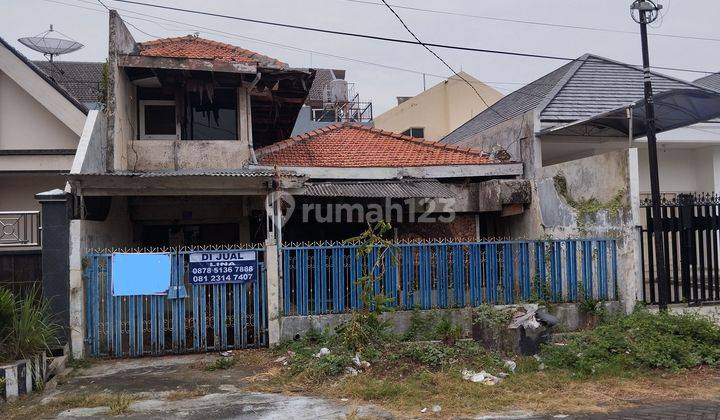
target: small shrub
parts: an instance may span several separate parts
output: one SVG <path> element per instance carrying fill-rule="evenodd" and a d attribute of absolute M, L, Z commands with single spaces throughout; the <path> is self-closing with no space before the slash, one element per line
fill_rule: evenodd
<path fill-rule="evenodd" d="M 450 317 L 443 317 L 438 323 L 435 327 L 435 335 L 447 345 L 454 345 L 456 341 L 462 337 L 462 327 L 453 323 Z"/>
<path fill-rule="evenodd" d="M 483 304 L 474 309 L 473 314 L 473 323 L 477 324 L 481 323 L 490 327 L 506 327 L 512 319 L 512 314 L 510 310 L 506 309 L 497 309 L 493 306 L 488 304 Z"/>
<path fill-rule="evenodd" d="M 211 371 L 222 370 L 226 370 L 232 368 L 238 361 L 233 357 L 220 357 L 206 367 L 206 370 Z"/>

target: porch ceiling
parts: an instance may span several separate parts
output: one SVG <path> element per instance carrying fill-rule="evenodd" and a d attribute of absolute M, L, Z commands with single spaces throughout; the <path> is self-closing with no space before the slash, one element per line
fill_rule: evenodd
<path fill-rule="evenodd" d="M 99 173 L 71 174 L 66 176 L 73 187 L 84 195 L 264 195 L 276 186 L 286 189 L 298 188 L 302 184 L 303 177 L 291 171 L 256 170 L 248 169 L 237 169 L 235 170 L 189 170 L 167 171 Z"/>

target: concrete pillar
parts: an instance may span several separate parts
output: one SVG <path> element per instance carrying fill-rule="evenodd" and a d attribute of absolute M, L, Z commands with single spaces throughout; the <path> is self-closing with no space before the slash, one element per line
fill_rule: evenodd
<path fill-rule="evenodd" d="M 276 243 L 272 238 L 265 241 L 265 261 L 267 288 L 267 303 L 268 325 L 268 343 L 271 348 L 280 342 L 280 319 L 281 315 L 280 310 L 280 282 L 278 258 L 278 247 Z"/>
<path fill-rule="evenodd" d="M 49 301 L 50 308 L 57 322 L 62 328 L 58 338 L 63 345 L 67 340 L 67 330 L 69 326 L 69 223 L 71 216 L 71 208 L 70 195 L 60 189 L 56 189 L 34 195 L 41 205 L 42 247 L 42 287 L 43 297 Z"/>
<path fill-rule="evenodd" d="M 86 329 L 85 320 L 85 298 L 83 277 L 82 256 L 82 231 L 84 220 L 71 220 L 69 227 L 69 321 L 70 346 L 72 354 L 75 359 L 83 359 L 85 347 L 85 333 Z"/>

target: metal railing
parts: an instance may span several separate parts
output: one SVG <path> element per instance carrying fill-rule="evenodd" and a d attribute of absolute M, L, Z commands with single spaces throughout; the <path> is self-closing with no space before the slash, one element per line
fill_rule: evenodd
<path fill-rule="evenodd" d="M 305 244 L 282 247 L 283 279 L 283 310 L 285 315 L 307 315 L 348 312 L 362 307 L 359 279 L 373 271 L 373 292 L 386 298 L 389 306 L 401 309 L 425 309 L 476 306 L 482 304 L 509 304 L 539 300 L 555 302 L 576 302 L 582 299 L 617 300 L 618 266 L 617 243 L 615 239 L 601 238 L 597 239 L 518 241 L 399 243 L 387 248 L 375 247 L 369 255 L 360 256 L 357 244 Z"/>
<path fill-rule="evenodd" d="M 36 247 L 41 245 L 40 211 L 0 211 L 0 248 L 5 247 Z"/>

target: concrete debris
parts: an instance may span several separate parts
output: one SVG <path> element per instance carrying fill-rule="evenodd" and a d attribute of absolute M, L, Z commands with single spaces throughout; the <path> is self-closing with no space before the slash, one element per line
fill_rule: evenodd
<path fill-rule="evenodd" d="M 514 373 L 517 366 L 516 362 L 512 360 L 506 360 L 504 363 L 504 367 L 508 369 L 511 373 Z"/>
<path fill-rule="evenodd" d="M 314 355 L 314 357 L 318 358 L 323 357 L 329 354 L 330 354 L 330 350 L 328 348 L 324 347 L 322 348 L 321 348 L 319 352 Z"/>
<path fill-rule="evenodd" d="M 350 367 L 346 367 L 345 369 L 346 373 L 352 376 L 356 376 L 358 374 L 358 370 L 354 368 Z"/>
<path fill-rule="evenodd" d="M 286 362 L 287 358 L 287 356 L 280 356 L 274 360 L 274 363 L 282 363 Z"/>
<path fill-rule="evenodd" d="M 508 377 L 510 375 L 507 373 L 503 372 L 499 372 L 497 375 L 499 378 L 504 379 Z"/>
<path fill-rule="evenodd" d="M 441 412 L 442 408 L 441 406 L 436 404 L 437 405 L 433 405 L 432 410 L 434 413 L 438 413 Z"/>
<path fill-rule="evenodd" d="M 421 409 L 420 412 L 423 413 L 427 412 L 427 407 L 425 407 Z"/>
<path fill-rule="evenodd" d="M 341 398 L 340 401 L 345 402 L 349 401 L 349 399 L 347 398 Z"/>
<path fill-rule="evenodd" d="M 474 372 L 474 371 L 466 369 L 462 371 L 462 376 L 464 380 L 466 380 L 477 383 L 482 383 L 485 385 L 495 385 L 501 381 L 501 378 L 495 376 L 490 374 L 485 371 L 482 371 L 478 373 Z"/>
<path fill-rule="evenodd" d="M 232 357 L 233 353 L 232 350 L 227 350 L 229 351 L 223 351 L 218 354 L 223 357 Z"/>

